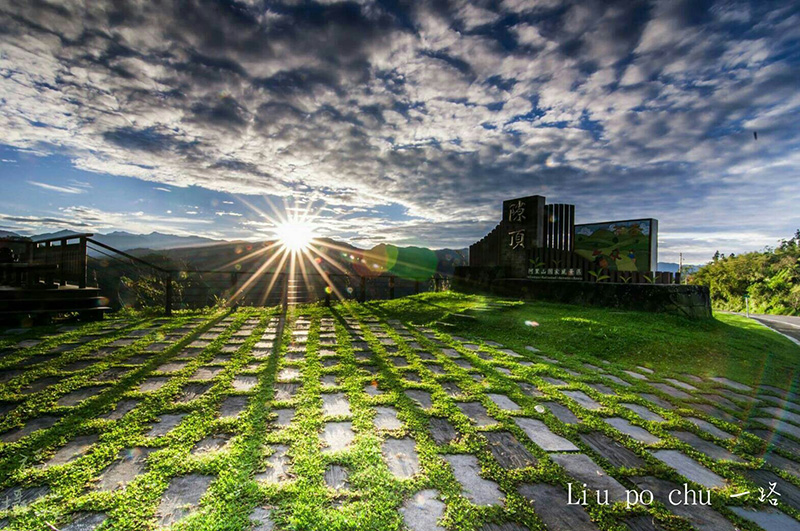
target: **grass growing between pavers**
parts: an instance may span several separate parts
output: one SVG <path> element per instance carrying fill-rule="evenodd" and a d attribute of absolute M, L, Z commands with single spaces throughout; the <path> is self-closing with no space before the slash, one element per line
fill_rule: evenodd
<path fill-rule="evenodd" d="M 496 340 L 516 349 L 532 345 L 544 351 L 566 355 L 586 356 L 634 366 L 641 365 L 669 373 L 684 371 L 701 377 L 707 375 L 725 376 L 749 385 L 768 384 L 787 389 L 792 385 L 797 386 L 800 349 L 789 340 L 742 316 L 717 313 L 712 320 L 691 320 L 671 315 L 623 311 L 551 303 L 502 301 L 488 297 L 448 293 L 428 294 L 372 304 L 386 315 L 422 325 L 444 320 L 449 326 L 444 328 L 453 334 Z M 537 327 L 526 326 L 526 320 L 538 323 Z"/>
<path fill-rule="evenodd" d="M 582 309 L 544 305 L 521 306 L 485 298 L 440 294 L 379 303 L 292 307 L 283 325 L 276 309 L 250 309 L 165 320 L 129 321 L 84 343 L 88 333 L 102 330 L 102 323 L 64 332 L 49 328 L 47 342 L 13 349 L 13 356 L 0 362 L 0 371 L 75 341 L 72 347 L 0 385 L 0 400 L 15 405 L 0 421 L 0 439 L 33 418 L 56 417 L 57 423 L 0 446 L 0 488 L 48 488 L 44 496 L 0 512 L 0 522 L 21 530 L 68 527 L 80 513 L 107 518 L 98 531 L 171 528 L 183 530 L 406 530 L 405 508 L 415 493 L 432 491 L 444 503 L 439 525 L 448 530 L 485 531 L 490 523 L 519 526 L 511 529 L 545 529 L 547 514 L 534 509 L 524 494 L 526 485 L 554 485 L 561 489 L 581 486 L 555 459 L 581 452 L 629 490 L 643 477 L 652 476 L 682 484 L 686 479 L 650 453 L 665 449 L 676 449 L 725 480 L 724 488 L 711 491 L 712 508 L 725 521 L 747 530 L 759 529 L 726 508 L 733 505 L 759 506 L 757 488 L 742 473 L 762 467 L 762 440 L 741 430 L 753 407 L 743 400 L 753 393 L 730 396 L 729 407 L 714 398 L 729 390 L 714 380 L 689 378 L 695 369 L 646 360 L 647 352 L 682 352 L 655 344 L 665 331 L 648 332 L 639 321 L 639 339 L 612 353 L 600 330 L 608 323 Z M 590 498 L 586 511 L 596 529 L 623 531 L 633 515 L 656 520 L 666 530 L 691 528 L 664 505 L 626 509 L 623 504 L 601 505 Z M 145 456 L 124 488 L 97 488 L 123 454 Z M 524 418 L 536 421 L 578 451 L 538 446 L 519 422 Z M 618 465 L 613 456 L 586 443 L 586 434 L 602 434 L 636 458 L 636 466 Z M 728 451 L 743 462 L 717 460 L 672 434 L 678 429 Z M 640 442 L 606 423 L 618 418 L 661 439 L 651 444 Z M 511 466 L 490 442 L 509 439 L 521 449 L 522 461 Z M 747 347 L 764 348 L 745 332 L 727 340 L 719 329 L 714 333 L 744 357 Z M 96 394 L 73 406 L 58 406 L 57 401 L 78 389 L 101 385 Z M 59 459 L 59 450 L 74 440 L 86 441 L 89 449 L 71 460 Z M 114 404 L 135 401 L 137 406 L 116 420 L 107 418 Z M 54 375 L 61 379 L 31 394 L 20 394 L 29 384 Z M 452 439 L 436 441 L 433 423 L 444 422 L 454 430 Z M 611 314 L 612 338 L 635 326 Z M 700 375 L 722 375 L 746 383 L 734 373 L 719 372 L 724 365 L 707 365 Z M 688 419 L 696 418 L 733 437 L 723 440 Z M 680 345 L 700 344 L 699 333 L 691 324 Z M 792 485 L 800 483 L 790 471 L 766 467 Z M 659 417 L 647 420 L 623 404 L 642 406 Z M 165 386 L 142 393 L 138 385 L 166 378 Z M 576 423 L 562 422 L 553 404 L 571 411 Z M 795 517 L 800 516 L 795 506 L 784 498 L 777 507 Z M 66 373 L 59 369 L 90 358 L 94 364 Z M 221 442 L 214 451 L 197 452 L 199 441 Z M 335 452 L 322 439 L 332 426 L 343 438 L 330 440 Z M 518 319 L 538 321 L 542 326 L 515 328 Z M 478 489 L 468 493 L 461 480 L 476 480 Z M 728 495 L 746 490 L 756 492 L 734 500 Z M 709 406 L 729 416 L 722 419 L 708 413 Z M 777 451 L 779 457 L 798 459 L 791 452 Z M 477 469 L 453 468 L 475 462 Z M 535 344 L 540 353 L 524 349 Z"/>

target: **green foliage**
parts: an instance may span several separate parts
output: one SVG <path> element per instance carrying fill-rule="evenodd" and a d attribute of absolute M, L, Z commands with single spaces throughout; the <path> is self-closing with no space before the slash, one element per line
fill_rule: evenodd
<path fill-rule="evenodd" d="M 689 283 L 709 286 L 714 308 L 733 311 L 745 311 L 745 296 L 750 296 L 750 311 L 758 313 L 783 314 L 796 315 L 800 314 L 800 229 L 791 239 L 781 241 L 777 248 L 768 248 L 763 251 L 726 256 L 717 252 L 711 262 L 689 277 Z"/>

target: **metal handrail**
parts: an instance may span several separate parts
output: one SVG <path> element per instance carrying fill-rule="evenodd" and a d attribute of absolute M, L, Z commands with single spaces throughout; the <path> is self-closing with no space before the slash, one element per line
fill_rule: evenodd
<path fill-rule="evenodd" d="M 72 235 L 49 238 L 38 240 L 31 239 L 30 242 L 34 244 L 49 243 L 59 241 L 66 241 L 76 239 L 85 238 L 89 238 L 93 236 L 93 233 L 77 233 Z"/>

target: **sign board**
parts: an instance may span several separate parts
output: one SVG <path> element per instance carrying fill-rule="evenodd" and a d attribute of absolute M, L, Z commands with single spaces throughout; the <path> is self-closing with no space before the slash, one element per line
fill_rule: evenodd
<path fill-rule="evenodd" d="M 657 262 L 657 243 L 658 221 L 652 218 L 627 220 L 575 225 L 574 252 L 593 263 L 599 269 L 606 269 L 610 271 L 630 271 L 649 272 L 655 269 Z"/>
<path fill-rule="evenodd" d="M 574 280 L 579 281 L 583 279 L 583 270 L 580 268 L 556 268 L 534 267 L 530 267 L 528 271 L 528 278 L 538 280 Z"/>

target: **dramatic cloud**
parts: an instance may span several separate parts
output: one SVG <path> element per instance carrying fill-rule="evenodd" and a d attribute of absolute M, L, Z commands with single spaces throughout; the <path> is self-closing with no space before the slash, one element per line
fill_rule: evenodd
<path fill-rule="evenodd" d="M 618 0 L 346 2 L 183 1 L 137 2 L 131 0 L 51 3 L 44 0 L 6 0 L 0 4 L 0 142 L 40 153 L 67 152 L 78 169 L 128 176 L 177 187 L 193 185 L 227 192 L 292 196 L 350 209 L 399 204 L 412 222 L 367 215 L 360 237 L 374 241 L 411 234 L 431 245 L 465 245 L 482 236 L 499 216 L 498 203 L 509 197 L 539 193 L 551 200 L 577 204 L 579 221 L 651 216 L 660 218 L 665 250 L 707 256 L 718 241 L 744 239 L 736 249 L 760 246 L 792 233 L 800 223 L 797 213 L 800 136 L 796 124 L 800 115 L 800 12 L 789 2 L 739 2 Z"/>

